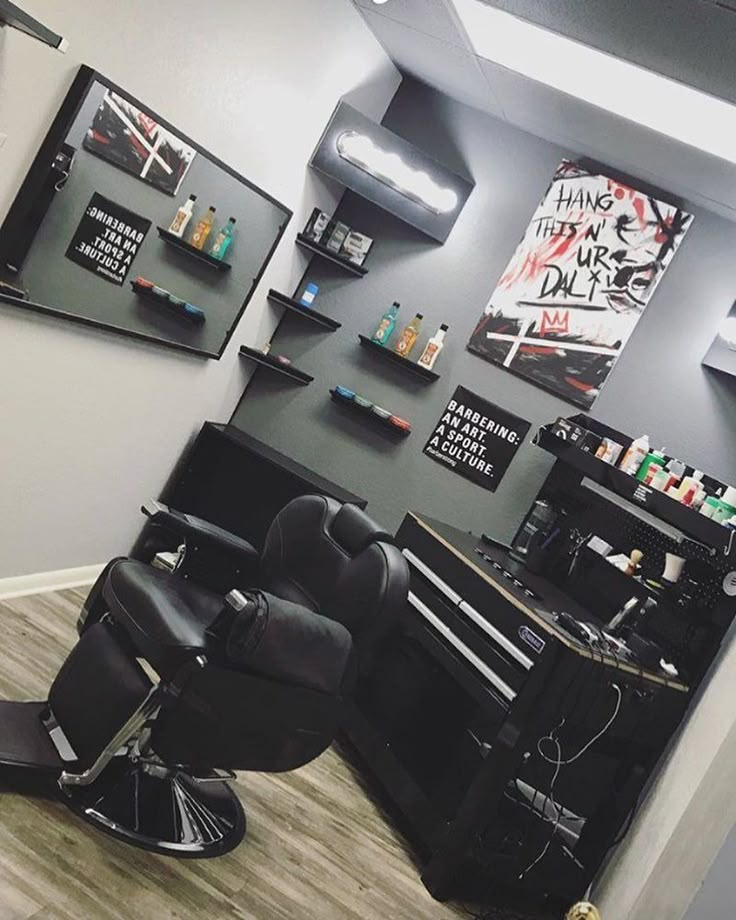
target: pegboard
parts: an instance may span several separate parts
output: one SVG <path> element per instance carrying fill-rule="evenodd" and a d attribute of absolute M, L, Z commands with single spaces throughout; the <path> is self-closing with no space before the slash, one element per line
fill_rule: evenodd
<path fill-rule="evenodd" d="M 666 595 L 658 596 L 658 606 L 648 617 L 640 633 L 658 644 L 686 673 L 691 680 L 700 677 L 707 669 L 729 624 L 736 612 L 736 598 L 727 598 L 722 589 L 723 578 L 734 566 L 720 554 L 688 538 L 678 539 L 665 524 L 660 528 L 647 522 L 639 511 L 614 495 L 602 495 L 595 483 L 591 487 L 568 475 L 566 468 L 558 474 L 553 471 L 539 494 L 557 510 L 564 512 L 556 557 L 552 562 L 549 575 L 563 587 L 573 591 L 572 582 L 568 581 L 567 555 L 579 540 L 590 534 L 597 535 L 613 547 L 613 553 L 630 554 L 635 548 L 644 553 L 639 574 L 643 580 L 660 578 L 664 570 L 666 552 L 686 558 L 685 574 L 693 577 L 699 584 L 687 609 L 669 603 Z M 609 609 L 601 611 L 601 619 L 608 619 Z M 615 597 L 610 600 L 615 607 Z"/>

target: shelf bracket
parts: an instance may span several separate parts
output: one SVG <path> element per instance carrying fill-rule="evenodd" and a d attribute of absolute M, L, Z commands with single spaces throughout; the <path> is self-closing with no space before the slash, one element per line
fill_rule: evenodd
<path fill-rule="evenodd" d="M 6 0 L 0 0 L 0 25 L 5 25 L 18 30 L 38 40 L 62 53 L 66 52 L 68 48 L 68 43 L 66 39 L 50 30 L 15 4 Z"/>

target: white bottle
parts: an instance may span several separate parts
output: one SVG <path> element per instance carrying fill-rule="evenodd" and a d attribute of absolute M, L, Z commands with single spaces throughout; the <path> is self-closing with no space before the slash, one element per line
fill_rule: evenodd
<path fill-rule="evenodd" d="M 191 195 L 182 207 L 179 208 L 169 228 L 170 233 L 180 238 L 183 237 L 184 233 L 193 213 L 194 204 L 196 200 L 197 195 Z"/>
<path fill-rule="evenodd" d="M 649 454 L 650 448 L 648 435 L 642 435 L 632 443 L 626 452 L 620 464 L 620 469 L 627 474 L 635 476 L 645 458 Z"/>
<path fill-rule="evenodd" d="M 441 324 L 437 333 L 431 338 L 430 338 L 417 362 L 417 364 L 427 369 L 432 369 L 443 346 L 446 333 L 448 329 L 448 324 Z"/>

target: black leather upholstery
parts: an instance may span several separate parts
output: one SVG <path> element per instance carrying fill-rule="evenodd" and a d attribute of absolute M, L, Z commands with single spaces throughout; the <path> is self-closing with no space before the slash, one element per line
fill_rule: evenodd
<path fill-rule="evenodd" d="M 198 652 L 207 652 L 209 639 L 206 629 L 215 620 L 224 605 L 222 597 L 188 580 L 181 579 L 134 560 L 122 560 L 115 563 L 109 570 L 103 592 L 113 618 L 126 630 L 140 654 L 164 677 L 171 677 L 182 664 Z"/>
<path fill-rule="evenodd" d="M 201 586 L 195 572 L 169 574 L 139 560 L 117 559 L 108 566 L 91 594 L 96 623 L 107 609 L 110 620 L 104 634 L 112 639 L 120 631 L 132 647 L 127 654 L 146 659 L 166 682 L 175 681 L 177 690 L 162 708 L 152 728 L 151 747 L 166 762 L 206 769 L 217 767 L 274 771 L 291 769 L 309 761 L 328 746 L 340 725 L 342 700 L 358 666 L 367 667 L 382 637 L 391 629 L 408 593 L 409 579 L 407 563 L 386 532 L 360 510 L 323 496 L 301 496 L 287 505 L 275 518 L 266 539 L 255 589 L 238 580 L 227 585 L 246 594 L 246 605 L 224 604 L 223 592 Z M 209 541 L 210 548 L 228 543 L 213 526 L 181 517 L 199 547 Z M 235 536 L 231 555 L 251 559 L 253 550 Z M 85 620 L 80 646 L 96 627 Z M 167 528 L 179 519 L 176 512 L 165 509 Z M 237 564 L 229 570 L 234 577 L 243 571 Z M 217 575 L 227 578 L 227 563 Z"/>
<path fill-rule="evenodd" d="M 207 546 L 218 551 L 240 556 L 243 562 L 257 562 L 258 554 L 255 548 L 245 540 L 209 521 L 161 505 L 159 510 L 150 516 L 151 524 L 171 530 L 182 538 L 188 538 L 201 547 Z"/>
<path fill-rule="evenodd" d="M 340 694 L 352 645 L 350 633 L 344 626 L 301 606 L 261 591 L 247 593 L 254 603 L 247 605 L 246 610 L 235 616 L 225 642 L 226 660 L 236 667 L 279 680 L 291 685 L 304 687 L 334 695 Z"/>
<path fill-rule="evenodd" d="M 136 654 L 145 658 L 165 680 L 177 679 L 178 690 L 156 719 L 152 735 L 152 748 L 164 761 L 202 769 L 215 767 L 277 771 L 297 768 L 322 753 L 336 734 L 341 719 L 343 685 L 350 672 L 352 640 L 346 627 L 303 607 L 261 591 L 246 592 L 246 604 L 239 613 L 224 605 L 222 597 L 187 580 L 161 571 L 135 560 L 117 561 L 109 570 L 103 593 L 110 607 L 110 619 L 129 636 Z M 85 631 L 77 649 L 105 628 L 105 624 L 98 624 Z"/>
<path fill-rule="evenodd" d="M 261 586 L 275 595 L 303 605 L 345 625 L 353 636 L 361 663 L 367 668 L 376 644 L 391 628 L 408 594 L 409 584 L 408 566 L 400 551 L 387 541 L 392 538 L 356 506 L 343 505 L 331 498 L 313 495 L 300 497 L 292 501 L 277 515 L 267 535 L 261 562 Z"/>

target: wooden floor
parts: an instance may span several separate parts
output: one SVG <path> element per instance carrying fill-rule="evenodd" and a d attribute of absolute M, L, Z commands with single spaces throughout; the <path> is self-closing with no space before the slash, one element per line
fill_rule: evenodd
<path fill-rule="evenodd" d="M 54 800 L 23 797 L 0 786 L 0 920 L 95 920 L 100 917 L 139 920 L 245 918 L 303 920 L 437 920 L 469 916 L 464 909 L 434 902 L 422 885 L 406 845 L 362 787 L 352 767 L 332 749 L 307 767 L 288 774 L 241 774 L 236 787 L 248 815 L 248 835 L 237 850 L 219 859 L 198 861 L 163 858 L 123 845 L 95 831 Z M 3 648 L 0 658 L 0 699 L 43 699 L 52 678 L 77 636 L 73 626 L 85 592 L 71 590 L 0 602 Z"/>

